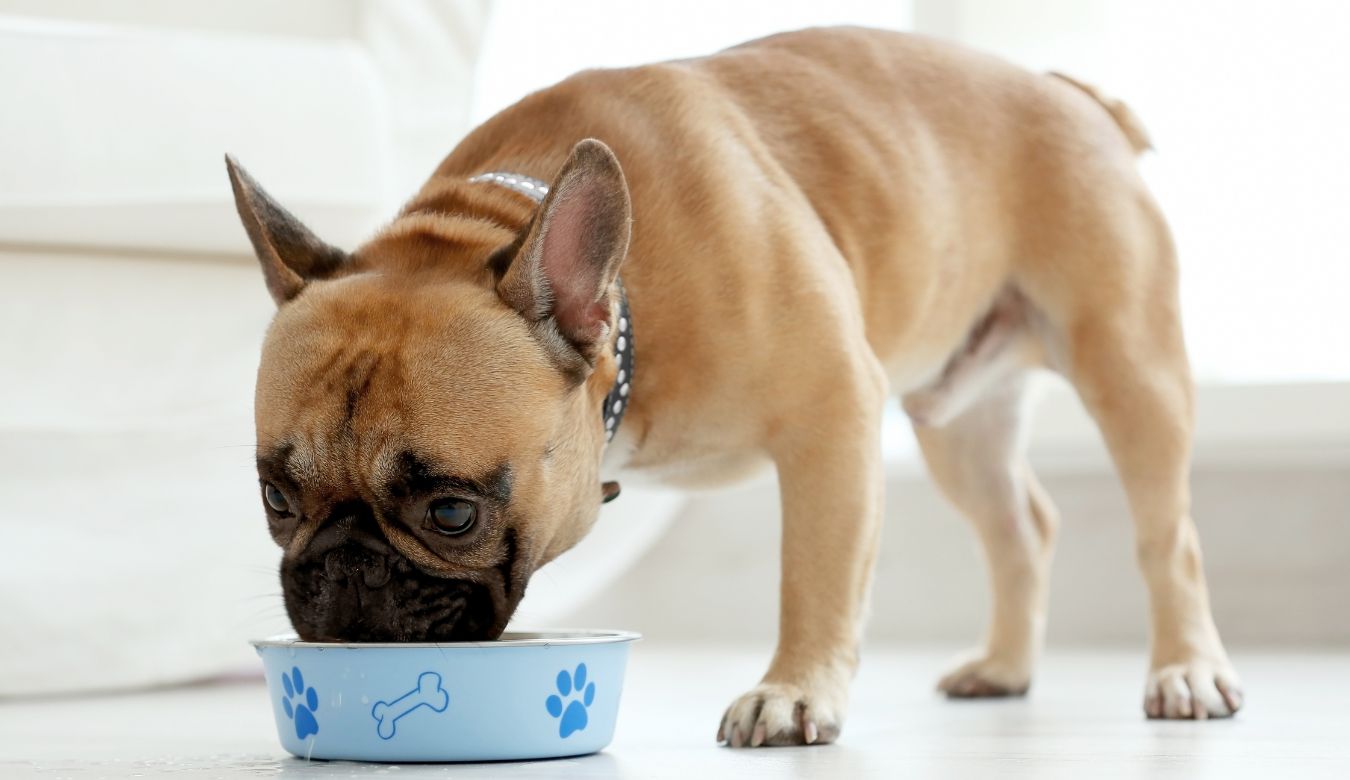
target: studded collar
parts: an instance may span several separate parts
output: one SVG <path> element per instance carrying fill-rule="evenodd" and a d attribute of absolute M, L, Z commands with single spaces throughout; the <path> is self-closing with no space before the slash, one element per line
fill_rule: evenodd
<path fill-rule="evenodd" d="M 619 296 L 619 315 L 615 337 L 612 343 L 618 370 L 615 380 L 603 403 L 601 413 L 607 442 L 612 441 L 627 410 L 634 369 L 634 351 L 631 316 L 626 291 L 621 280 L 616 280 Z M 545 182 L 523 175 L 502 171 L 493 171 L 471 177 L 468 181 L 472 183 L 490 183 L 504 187 L 541 203 L 549 191 L 549 187 Z"/>

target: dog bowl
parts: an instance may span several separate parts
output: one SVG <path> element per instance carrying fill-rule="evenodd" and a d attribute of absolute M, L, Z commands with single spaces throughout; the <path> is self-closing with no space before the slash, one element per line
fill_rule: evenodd
<path fill-rule="evenodd" d="M 640 635 L 621 631 L 560 631 L 556 632 L 507 632 L 499 641 L 447 643 L 317 643 L 286 636 L 252 642 L 262 660 L 280 740 L 286 751 L 303 758 L 399 762 L 470 761 L 546 758 L 590 754 L 610 743 L 616 722 L 629 644 Z"/>

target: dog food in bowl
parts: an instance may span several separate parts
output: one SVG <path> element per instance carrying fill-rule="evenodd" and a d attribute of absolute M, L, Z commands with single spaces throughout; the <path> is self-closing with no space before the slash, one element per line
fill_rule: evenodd
<path fill-rule="evenodd" d="M 450 643 L 316 643 L 285 636 L 252 642 L 261 656 L 282 747 L 294 755 L 307 758 L 376 761 L 475 761 L 573 756 L 598 752 L 610 742 L 615 727 L 629 643 L 640 636 L 622 631 L 506 632 L 499 641 Z"/>

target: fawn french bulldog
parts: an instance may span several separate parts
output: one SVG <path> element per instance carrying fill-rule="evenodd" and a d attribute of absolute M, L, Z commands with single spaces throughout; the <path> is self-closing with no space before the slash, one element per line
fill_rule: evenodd
<path fill-rule="evenodd" d="M 1176 260 L 1166 223 L 1135 169 L 1149 140 L 1126 106 L 1069 77 L 1031 73 L 990 57 L 921 37 L 860 29 L 820 29 L 769 37 L 701 59 L 582 73 L 523 99 L 465 137 L 390 224 L 352 253 L 325 244 L 272 199 L 232 160 L 227 161 L 238 209 L 279 309 L 266 338 L 256 391 L 259 478 L 272 536 L 284 550 L 281 573 L 288 613 L 303 639 L 411 641 L 495 638 L 505 627 L 532 573 L 581 539 L 618 488 L 607 476 L 633 472 L 688 486 L 727 481 L 770 463 L 777 471 L 784 505 L 779 645 L 762 680 L 726 710 L 717 738 L 734 746 L 832 742 L 842 726 L 881 522 L 882 470 L 878 431 L 886 397 L 900 394 L 935 481 L 974 525 L 986 549 L 995 601 L 986 644 L 939 683 L 954 698 L 1023 694 L 1042 641 L 1049 566 L 1058 517 L 1024 457 L 1027 374 L 1045 368 L 1067 377 L 1100 427 L 1128 495 L 1152 611 L 1152 653 L 1143 706 L 1151 718 L 1230 716 L 1241 704 L 1241 689 L 1212 620 L 1187 485 L 1193 391 L 1179 322 Z"/>

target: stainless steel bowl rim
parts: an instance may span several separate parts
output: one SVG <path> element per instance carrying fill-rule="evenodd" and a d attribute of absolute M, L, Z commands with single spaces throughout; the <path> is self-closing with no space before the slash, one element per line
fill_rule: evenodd
<path fill-rule="evenodd" d="M 309 642 L 300 640 L 296 634 L 284 634 L 251 641 L 252 645 L 259 648 L 322 649 L 436 649 L 479 648 L 483 649 L 572 645 L 587 645 L 629 642 L 641 639 L 641 634 L 629 631 L 594 629 L 561 629 L 546 631 L 508 631 L 503 634 L 504 638 L 492 641 L 407 643 Z"/>

